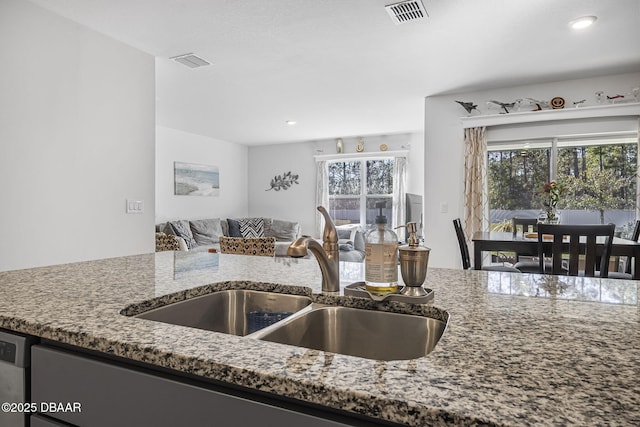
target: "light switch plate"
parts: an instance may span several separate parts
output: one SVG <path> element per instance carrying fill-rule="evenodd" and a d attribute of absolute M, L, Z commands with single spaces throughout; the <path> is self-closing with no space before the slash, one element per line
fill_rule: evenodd
<path fill-rule="evenodd" d="M 144 212 L 144 201 L 140 200 L 136 200 L 128 199 L 126 201 L 126 213 L 131 214 L 140 214 Z"/>

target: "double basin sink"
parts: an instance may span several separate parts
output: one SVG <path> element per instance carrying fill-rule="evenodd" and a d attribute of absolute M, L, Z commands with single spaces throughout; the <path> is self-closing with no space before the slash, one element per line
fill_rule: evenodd
<path fill-rule="evenodd" d="M 313 303 L 310 297 L 252 290 L 224 290 L 163 306 L 137 315 L 134 317 L 202 329 L 323 351 L 377 360 L 405 360 L 423 357 L 432 351 L 446 328 L 446 322 L 429 317 Z"/>

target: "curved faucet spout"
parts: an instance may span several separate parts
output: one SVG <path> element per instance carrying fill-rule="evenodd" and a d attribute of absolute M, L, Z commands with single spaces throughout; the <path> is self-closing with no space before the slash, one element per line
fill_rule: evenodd
<path fill-rule="evenodd" d="M 307 255 L 308 251 L 312 252 L 319 264 L 322 275 L 322 292 L 339 292 L 340 275 L 339 274 L 339 255 L 338 236 L 336 228 L 327 211 L 323 206 L 318 206 L 317 210 L 324 216 L 325 222 L 322 245 L 316 240 L 311 237 L 305 236 L 299 238 L 290 245 L 287 251 L 287 255 L 294 257 L 301 257 Z"/>

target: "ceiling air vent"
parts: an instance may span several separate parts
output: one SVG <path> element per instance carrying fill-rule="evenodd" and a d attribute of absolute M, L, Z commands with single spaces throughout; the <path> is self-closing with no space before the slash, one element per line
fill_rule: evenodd
<path fill-rule="evenodd" d="M 196 68 L 209 65 L 211 63 L 191 53 L 188 54 L 184 54 L 170 58 L 171 59 L 186 66 L 190 68 Z"/>
<path fill-rule="evenodd" d="M 421 1 L 419 0 L 409 0 L 387 5 L 385 8 L 393 21 L 396 25 L 428 17 L 428 15 Z"/>

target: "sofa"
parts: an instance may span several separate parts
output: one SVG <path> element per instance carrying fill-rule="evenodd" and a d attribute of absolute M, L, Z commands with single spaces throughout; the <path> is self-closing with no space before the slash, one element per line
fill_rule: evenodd
<path fill-rule="evenodd" d="M 172 247 L 171 244 L 159 244 L 177 236 L 179 250 L 186 251 L 207 251 L 211 249 L 221 251 L 220 238 L 224 236 L 237 239 L 226 240 L 234 244 L 224 245 L 228 248 L 245 246 L 252 247 L 275 240 L 275 256 L 286 256 L 288 246 L 300 236 L 301 230 L 298 222 L 267 218 L 211 218 L 209 219 L 187 220 L 177 220 L 156 224 L 156 249 Z M 238 238 L 244 239 L 244 242 L 238 242 Z M 161 234 L 168 236 L 164 238 Z"/>
<path fill-rule="evenodd" d="M 363 262 L 365 258 L 365 244 L 364 235 L 359 225 L 351 224 L 347 225 L 335 226 L 338 233 L 338 242 L 340 250 L 339 257 L 340 261 L 359 262 Z"/>
<path fill-rule="evenodd" d="M 206 251 L 213 249 L 221 252 L 239 254 L 277 256 L 282 257 L 287 256 L 287 249 L 292 242 L 301 236 L 301 228 L 299 222 L 267 218 L 255 218 L 230 218 L 226 219 L 216 218 L 193 220 L 178 220 L 161 223 L 156 225 L 156 251 L 169 250 L 194 251 Z M 359 226 L 355 225 L 336 226 L 338 232 L 341 261 L 363 262 L 365 257 L 364 242 L 364 236 Z"/>

